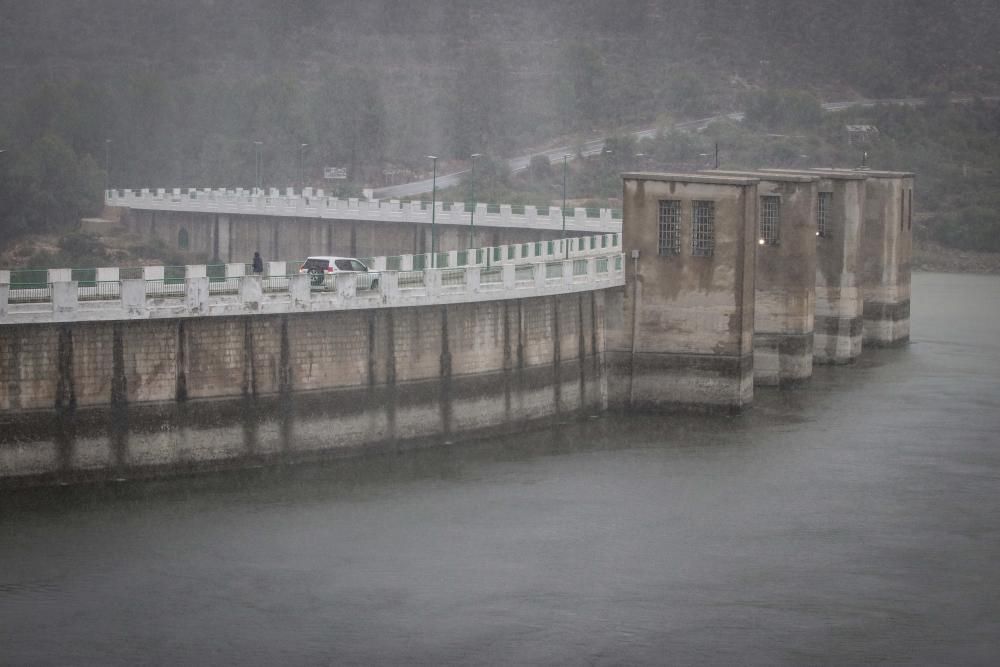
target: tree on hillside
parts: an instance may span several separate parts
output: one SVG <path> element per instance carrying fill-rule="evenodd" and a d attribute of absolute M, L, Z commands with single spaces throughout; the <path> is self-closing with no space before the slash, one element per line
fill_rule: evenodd
<path fill-rule="evenodd" d="M 62 139 L 52 134 L 47 134 L 26 147 L 7 151 L 0 155 L 0 234 L 6 241 L 27 232 L 61 232 L 76 228 L 81 217 L 99 213 L 103 204 L 103 172 L 90 155 L 79 156 Z"/>

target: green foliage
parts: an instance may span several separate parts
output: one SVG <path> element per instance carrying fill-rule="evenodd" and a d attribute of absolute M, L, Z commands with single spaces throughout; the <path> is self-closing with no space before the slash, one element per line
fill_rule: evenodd
<path fill-rule="evenodd" d="M 768 89 L 764 91 L 756 91 L 745 96 L 744 101 L 745 119 L 749 126 L 772 130 L 809 129 L 818 127 L 822 119 L 823 113 L 819 100 L 813 95 L 805 91 Z"/>
<path fill-rule="evenodd" d="M 988 207 L 977 205 L 971 205 L 933 216 L 927 223 L 927 236 L 944 245 L 967 250 L 1000 252 L 1000 207 Z"/>
<path fill-rule="evenodd" d="M 540 182 L 549 182 L 553 180 L 554 171 L 549 157 L 545 155 L 536 155 L 531 157 L 528 169 L 528 174 L 531 179 Z"/>
<path fill-rule="evenodd" d="M 22 149 L 12 149 L 0 156 L 0 232 L 7 241 L 28 231 L 37 232 L 59 231 L 74 228 L 81 217 L 98 213 L 103 205 L 102 189 L 103 173 L 90 155 L 79 156 L 60 138 L 51 134 L 47 134 Z"/>

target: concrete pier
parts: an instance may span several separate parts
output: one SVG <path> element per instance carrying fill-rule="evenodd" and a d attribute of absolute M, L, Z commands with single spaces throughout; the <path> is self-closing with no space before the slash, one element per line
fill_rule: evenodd
<path fill-rule="evenodd" d="M 753 396 L 754 254 L 753 249 L 758 179 L 703 175 L 624 173 L 624 223 L 626 282 L 620 319 L 609 313 L 608 356 L 613 368 L 614 391 L 608 394 L 615 403 L 635 409 L 661 409 L 676 406 L 704 409 L 738 410 L 750 403 Z"/>
<path fill-rule="evenodd" d="M 818 182 L 817 202 L 815 312 L 813 334 L 813 364 L 842 364 L 851 363 L 860 356 L 862 348 L 862 302 L 859 271 L 860 261 L 860 240 L 864 209 L 866 177 L 862 173 L 840 172 L 823 172 Z M 762 171 L 786 174 L 816 174 L 815 171 L 767 169 Z"/>
<path fill-rule="evenodd" d="M 865 185 L 865 215 L 861 243 L 861 280 L 863 296 L 863 344 L 881 346 L 905 343 L 909 341 L 912 240 L 912 207 L 914 175 L 908 172 L 863 171 L 867 178 Z"/>
<path fill-rule="evenodd" d="M 804 380 L 812 376 L 815 299 L 817 183 L 819 179 L 814 175 L 802 175 L 756 171 L 712 171 L 722 175 L 759 178 L 756 234 L 754 327 L 754 383 L 763 386 L 776 386 Z"/>

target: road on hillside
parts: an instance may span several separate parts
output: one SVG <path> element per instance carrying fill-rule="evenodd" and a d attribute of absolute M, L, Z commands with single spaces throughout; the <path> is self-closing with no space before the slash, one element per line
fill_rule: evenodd
<path fill-rule="evenodd" d="M 378 199 L 398 199 L 412 197 L 431 192 L 434 182 L 432 178 L 375 189 L 374 197 Z M 919 106 L 926 102 L 926 98 L 889 98 L 885 99 L 864 99 L 852 101 L 824 102 L 821 106 L 826 111 L 839 111 L 854 107 L 873 107 L 879 105 L 894 105 Z M 572 161 L 576 156 L 576 147 L 567 145 L 539 151 L 509 159 L 507 163 L 512 172 L 516 173 L 527 168 L 532 157 L 543 154 L 553 163 L 558 163 L 565 158 Z M 728 119 L 739 122 L 744 119 L 744 112 L 733 112 L 678 123 L 673 127 L 687 131 L 702 131 L 710 124 L 719 120 Z M 436 177 L 438 188 L 445 188 L 456 185 L 469 170 L 463 170 Z M 596 155 L 604 150 L 604 138 L 588 141 L 583 144 L 581 152 L 583 156 Z M 660 128 L 653 127 L 631 133 L 637 140 L 655 137 Z M 972 101 L 972 97 L 957 97 L 951 99 L 951 103 L 966 104 Z M 998 101 L 1000 97 L 984 97 L 983 100 Z"/>

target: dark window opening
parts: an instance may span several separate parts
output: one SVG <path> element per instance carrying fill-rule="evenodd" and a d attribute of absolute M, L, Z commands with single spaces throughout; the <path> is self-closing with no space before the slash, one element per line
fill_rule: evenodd
<path fill-rule="evenodd" d="M 693 201 L 692 247 L 692 256 L 711 256 L 714 251 L 714 201 Z"/>
<path fill-rule="evenodd" d="M 659 214 L 658 255 L 663 256 L 680 254 L 680 202 L 675 200 L 661 200 L 659 204 Z"/>
<path fill-rule="evenodd" d="M 817 236 L 822 238 L 830 236 L 829 222 L 829 218 L 831 207 L 833 193 L 829 192 L 819 192 L 818 197 L 817 224 Z"/>
<path fill-rule="evenodd" d="M 762 245 L 779 245 L 780 212 L 780 198 L 775 196 L 762 196 L 761 201 L 760 232 L 760 241 Z"/>

